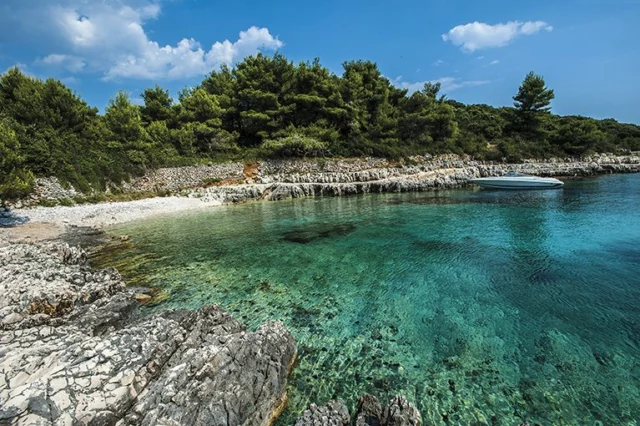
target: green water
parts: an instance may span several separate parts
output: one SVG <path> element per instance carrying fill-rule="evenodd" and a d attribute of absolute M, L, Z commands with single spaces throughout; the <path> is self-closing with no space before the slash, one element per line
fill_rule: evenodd
<path fill-rule="evenodd" d="M 464 190 L 416 194 L 373 195 L 343 198 L 317 198 L 275 202 L 260 202 L 142 221 L 114 228 L 113 233 L 131 235 L 132 247 L 107 257 L 110 264 L 136 266 L 130 278 L 169 290 L 169 300 L 153 309 L 196 308 L 216 302 L 253 328 L 268 319 L 282 319 L 299 343 L 299 362 L 290 380 L 288 409 L 279 423 L 287 424 L 311 402 L 323 403 L 338 396 L 353 406 L 358 395 L 367 392 L 386 399 L 401 393 L 417 404 L 427 425 L 464 424 L 517 425 L 524 421 L 546 425 L 636 425 L 640 421 L 640 175 L 618 175 L 568 182 L 563 190 L 519 192 Z"/>

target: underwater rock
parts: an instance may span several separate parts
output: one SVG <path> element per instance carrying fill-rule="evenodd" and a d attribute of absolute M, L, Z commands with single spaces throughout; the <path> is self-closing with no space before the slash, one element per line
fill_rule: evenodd
<path fill-rule="evenodd" d="M 142 317 L 137 314 L 139 305 L 116 273 L 90 270 L 86 265 L 68 265 L 65 261 L 85 257 L 76 249 L 44 244 L 7 246 L 0 251 L 1 316 L 3 329 L 0 335 L 0 424 L 116 424 L 120 425 L 163 424 L 268 425 L 281 410 L 286 399 L 286 381 L 296 355 L 296 342 L 280 322 L 268 322 L 252 332 L 216 305 L 193 311 L 173 310 Z M 71 277 L 80 272 L 92 275 L 93 292 L 84 295 L 86 285 L 75 286 Z M 34 300 L 45 306 L 61 305 L 60 300 L 64 300 L 65 309 L 47 314 L 29 308 Z"/>
<path fill-rule="evenodd" d="M 320 239 L 328 238 L 347 235 L 355 231 L 356 226 L 349 223 L 344 224 L 332 225 L 328 226 L 323 224 L 315 225 L 311 225 L 305 228 L 292 230 L 287 232 L 283 235 L 283 240 L 300 244 L 307 244 Z"/>
<path fill-rule="evenodd" d="M 358 400 L 357 413 L 355 424 L 357 426 L 380 426 L 382 423 L 382 416 L 383 412 L 382 407 L 378 401 L 373 395 L 365 394 Z"/>
<path fill-rule="evenodd" d="M 409 403 L 407 399 L 401 396 L 395 396 L 383 410 L 376 397 L 366 394 L 359 399 L 355 421 L 355 426 L 418 426 L 422 424 L 422 418 L 416 407 Z M 340 400 L 331 400 L 325 406 L 319 407 L 315 404 L 311 404 L 301 417 L 297 419 L 295 426 L 304 426 L 347 425 L 351 423 L 346 405 Z"/>
<path fill-rule="evenodd" d="M 395 396 L 390 402 L 388 406 L 384 409 L 383 416 L 382 425 L 391 426 L 418 426 L 423 422 L 420 414 L 416 407 L 409 403 L 407 399 L 401 396 Z"/>
<path fill-rule="evenodd" d="M 308 409 L 304 411 L 303 415 L 296 421 L 295 426 L 335 426 L 350 425 L 350 416 L 347 408 L 343 401 L 339 400 L 331 400 L 324 406 L 319 407 L 315 404 L 311 404 Z"/>

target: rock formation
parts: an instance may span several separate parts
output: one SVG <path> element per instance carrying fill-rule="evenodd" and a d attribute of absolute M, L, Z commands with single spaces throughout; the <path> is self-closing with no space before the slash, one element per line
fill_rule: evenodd
<path fill-rule="evenodd" d="M 92 271 L 86 264 L 86 255 L 80 250 L 58 244 L 12 245 L 0 248 L 0 383 L 0 424 L 62 424 L 175 425 L 198 424 L 225 425 L 268 425 L 286 403 L 286 378 L 295 358 L 296 344 L 288 331 L 279 322 L 268 322 L 253 333 L 215 305 L 195 311 L 174 310 L 148 316 L 141 316 L 134 297 L 128 292 L 116 271 Z"/>
<path fill-rule="evenodd" d="M 364 395 L 359 399 L 356 413 L 354 417 L 354 425 L 359 426 L 419 426 L 422 422 L 421 415 L 417 409 L 403 397 L 399 396 L 394 397 L 384 409 L 373 395 Z M 296 422 L 295 426 L 345 426 L 351 424 L 348 410 L 344 402 L 337 400 L 332 400 L 322 407 L 312 404 Z"/>
<path fill-rule="evenodd" d="M 413 157 L 401 164 L 378 158 L 350 159 L 268 160 L 249 166 L 238 163 L 218 165 L 206 165 L 159 169 L 122 185 L 121 190 L 127 193 L 144 192 L 172 193 L 209 200 L 230 203 L 261 199 L 274 200 L 307 196 L 332 196 L 384 192 L 405 192 L 464 186 L 474 177 L 498 176 L 510 171 L 543 176 L 587 176 L 606 173 L 625 173 L 640 172 L 640 155 L 615 156 L 602 154 L 576 159 L 527 160 L 518 164 L 513 164 L 476 161 L 466 156 L 449 155 Z M 68 198 L 75 194 L 61 188 L 55 179 L 38 179 L 38 186 L 35 194 L 17 205 L 32 205 L 41 200 L 52 201 Z M 216 182 L 216 186 L 208 186 L 210 182 Z"/>

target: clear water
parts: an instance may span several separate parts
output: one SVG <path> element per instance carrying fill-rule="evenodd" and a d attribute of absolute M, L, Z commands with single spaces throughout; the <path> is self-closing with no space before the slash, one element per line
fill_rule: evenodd
<path fill-rule="evenodd" d="M 634 425 L 640 422 L 640 175 L 616 175 L 568 182 L 563 190 L 517 192 L 466 190 L 416 194 L 373 195 L 344 198 L 319 198 L 246 204 L 137 222 L 112 229 L 115 234 L 129 234 L 133 244 L 122 252 L 104 254 L 102 260 L 123 268 L 132 279 L 145 281 L 170 291 L 170 299 L 153 309 L 194 308 L 217 302 L 252 327 L 272 318 L 284 321 L 299 343 L 299 362 L 290 381 L 288 409 L 279 423 L 287 424 L 310 403 L 341 397 L 353 407 L 358 395 L 367 392 L 386 399 L 401 393 L 419 406 L 426 424 L 517 425 L 524 421 L 546 425 Z"/>

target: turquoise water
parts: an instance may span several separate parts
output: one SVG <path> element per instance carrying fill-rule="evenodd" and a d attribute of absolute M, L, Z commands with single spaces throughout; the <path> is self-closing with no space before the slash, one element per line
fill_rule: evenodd
<path fill-rule="evenodd" d="M 338 396 L 353 406 L 357 396 L 367 391 L 384 399 L 401 393 L 419 406 L 426 424 L 463 424 L 517 425 L 524 421 L 546 425 L 634 425 L 640 423 L 640 175 L 615 175 L 568 182 L 563 190 L 516 192 L 461 190 L 432 193 L 376 195 L 253 203 L 142 221 L 114 228 L 114 234 L 128 234 L 134 244 L 120 252 L 107 254 L 110 264 L 136 263 L 136 276 L 171 292 L 167 301 L 152 309 L 195 308 L 216 302 L 252 327 L 271 319 L 283 320 L 299 342 L 299 362 L 290 381 L 288 409 L 279 423 L 287 424 L 311 402 L 321 403 Z"/>

